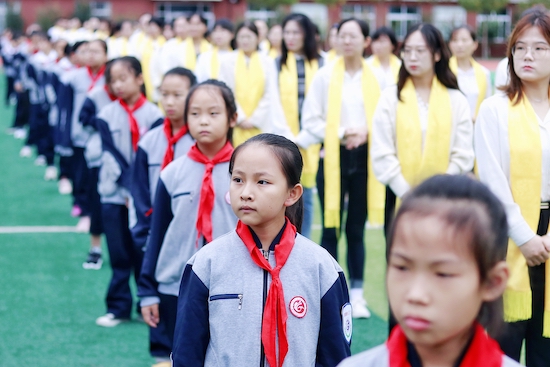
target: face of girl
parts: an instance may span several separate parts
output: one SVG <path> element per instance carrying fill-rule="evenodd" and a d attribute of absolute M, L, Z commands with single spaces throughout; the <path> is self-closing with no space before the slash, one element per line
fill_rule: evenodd
<path fill-rule="evenodd" d="M 185 100 L 189 92 L 190 86 L 189 78 L 178 75 L 167 75 L 164 79 L 160 87 L 161 98 L 160 101 L 164 111 L 165 111 L 166 115 L 170 120 L 175 121 L 183 119 Z"/>
<path fill-rule="evenodd" d="M 460 59 L 463 58 L 470 58 L 478 47 L 478 43 L 472 39 L 470 32 L 466 29 L 462 28 L 454 32 L 452 37 L 449 43 L 449 47 L 453 55 Z"/>
<path fill-rule="evenodd" d="M 141 87 L 143 84 L 143 79 L 142 75 L 136 76 L 134 70 L 124 62 L 115 62 L 111 67 L 111 85 L 115 95 L 125 101 L 136 95 L 141 93 Z"/>
<path fill-rule="evenodd" d="M 233 38 L 233 33 L 226 29 L 222 27 L 218 26 L 216 26 L 212 32 L 211 37 L 212 37 L 212 41 L 214 45 L 220 48 L 225 48 L 229 47 Z"/>
<path fill-rule="evenodd" d="M 372 41 L 372 45 L 371 46 L 373 54 L 378 56 L 381 57 L 386 57 L 394 52 L 394 48 L 389 37 L 385 35 L 381 35 L 378 39 Z"/>
<path fill-rule="evenodd" d="M 107 62 L 107 55 L 103 46 L 99 41 L 93 41 L 88 44 L 87 55 L 88 66 L 93 68 L 100 67 Z"/>
<path fill-rule="evenodd" d="M 186 35 L 188 30 L 188 25 L 187 20 L 183 17 L 178 17 L 174 22 L 174 27 L 173 25 L 175 35 L 183 39 Z"/>
<path fill-rule="evenodd" d="M 362 57 L 364 50 L 370 43 L 370 37 L 365 38 L 358 23 L 354 21 L 348 21 L 342 25 L 338 34 L 338 41 L 342 51 L 342 55 L 345 57 Z"/>
<path fill-rule="evenodd" d="M 230 198 L 233 211 L 240 220 L 254 229 L 275 227 L 282 228 L 286 207 L 293 205 L 301 195 L 301 186 L 297 184 L 299 193 L 295 189 L 289 189 L 287 180 L 278 159 L 273 152 L 270 147 L 260 144 L 252 144 L 245 147 L 240 151 L 235 159 L 231 178 L 230 191 Z"/>
<path fill-rule="evenodd" d="M 243 27 L 237 32 L 236 38 L 237 48 L 241 50 L 246 53 L 251 53 L 257 50 L 259 41 L 258 36 L 254 32 L 247 28 Z"/>
<path fill-rule="evenodd" d="M 411 76 L 416 77 L 421 77 L 434 72 L 434 68 L 435 62 L 439 61 L 440 57 L 440 54 L 433 55 L 424 38 L 419 30 L 412 33 L 404 44 L 402 55 L 405 67 Z"/>
<path fill-rule="evenodd" d="M 288 51 L 296 53 L 302 53 L 304 45 L 304 33 L 298 22 L 294 20 L 289 20 L 285 25 L 283 32 L 283 39 L 288 50 Z"/>
<path fill-rule="evenodd" d="M 406 213 L 401 218 L 398 224 L 390 253 L 387 274 L 387 290 L 392 311 L 407 337 L 418 348 L 435 348 L 444 344 L 457 342 L 466 344 L 471 332 L 472 325 L 478 314 L 483 302 L 497 299 L 491 285 L 482 285 L 480 281 L 479 270 L 473 254 L 466 242 L 470 240 L 467 235 L 450 231 L 447 223 L 435 215 L 421 216 L 411 213 Z"/>
<path fill-rule="evenodd" d="M 534 82 L 543 80 L 550 77 L 550 46 L 548 41 L 546 40 L 538 27 L 534 26 L 525 30 L 519 37 L 514 46 L 513 59 L 515 72 L 522 81 L 527 82 Z"/>
<path fill-rule="evenodd" d="M 334 49 L 338 48 L 338 32 L 337 28 L 334 28 L 334 27 L 330 29 L 329 34 L 329 41 L 328 39 L 329 47 L 330 49 Z"/>
<path fill-rule="evenodd" d="M 189 131 L 198 144 L 200 149 L 201 145 L 210 147 L 218 145 L 221 150 L 227 139 L 227 135 L 229 128 L 234 126 L 236 122 L 236 117 L 228 118 L 224 100 L 219 89 L 212 86 L 204 86 L 196 90 L 189 102 L 188 114 L 187 118 Z"/>
<path fill-rule="evenodd" d="M 273 47 L 277 47 L 277 48 L 281 46 L 283 36 L 282 27 L 279 25 L 274 25 L 270 30 L 268 34 L 268 39 L 270 43 Z"/>
<path fill-rule="evenodd" d="M 150 37 L 154 39 L 158 38 L 161 34 L 162 33 L 162 29 L 155 23 L 151 22 L 148 26 L 148 32 Z"/>
<path fill-rule="evenodd" d="M 189 32 L 191 37 L 194 38 L 199 38 L 203 37 L 206 31 L 206 26 L 201 20 L 199 16 L 195 15 L 189 20 Z"/>

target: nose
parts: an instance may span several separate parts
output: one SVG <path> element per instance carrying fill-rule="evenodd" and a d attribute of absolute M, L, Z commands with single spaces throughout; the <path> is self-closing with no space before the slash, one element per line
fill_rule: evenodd
<path fill-rule="evenodd" d="M 244 201 L 249 201 L 253 199 L 252 192 L 251 188 L 249 183 L 244 183 L 240 194 L 240 199 Z"/>
<path fill-rule="evenodd" d="M 533 59 L 533 55 L 531 46 L 527 46 L 526 51 L 524 58 L 525 59 L 533 60 L 531 59 Z"/>
<path fill-rule="evenodd" d="M 420 275 L 411 275 L 408 284 L 409 285 L 406 300 L 409 303 L 419 305 L 426 305 L 429 301 L 429 286 L 426 278 Z"/>

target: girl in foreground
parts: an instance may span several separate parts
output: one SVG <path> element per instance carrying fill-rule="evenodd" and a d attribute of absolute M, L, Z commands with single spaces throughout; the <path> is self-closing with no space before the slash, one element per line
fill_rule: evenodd
<path fill-rule="evenodd" d="M 490 337 L 495 335 L 502 323 L 503 314 L 502 297 L 508 278 L 508 268 L 505 261 L 507 248 L 507 223 L 503 205 L 484 185 L 465 176 L 438 175 L 427 180 L 406 196 L 396 216 L 388 238 L 388 253 L 387 288 L 390 306 L 398 323 L 385 344 L 357 355 L 341 363 L 339 367 L 370 366 L 414 367 L 425 366 L 511 367 L 520 365 L 504 355 L 497 343 Z"/>
<path fill-rule="evenodd" d="M 229 166 L 231 177 L 229 196 L 233 210 L 239 219 L 236 230 L 222 236 L 203 248 L 188 262 L 183 275 L 178 302 L 178 316 L 174 337 L 173 366 L 265 366 L 335 366 L 350 353 L 349 344 L 351 337 L 351 308 L 345 278 L 341 268 L 325 250 L 299 234 L 303 211 L 302 196 L 303 188 L 299 181 L 303 164 L 299 148 L 287 139 L 273 134 L 260 134 L 241 145 L 233 153 Z"/>

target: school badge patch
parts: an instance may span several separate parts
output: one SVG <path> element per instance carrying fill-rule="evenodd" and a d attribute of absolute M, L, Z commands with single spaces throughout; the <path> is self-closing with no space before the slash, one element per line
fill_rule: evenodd
<path fill-rule="evenodd" d="M 307 311 L 307 304 L 304 298 L 300 296 L 296 296 L 291 299 L 291 300 L 289 304 L 289 307 L 291 314 L 298 318 L 302 318 L 306 315 Z"/>
<path fill-rule="evenodd" d="M 350 303 L 346 303 L 342 308 L 341 312 L 343 332 L 346 340 L 348 343 L 348 345 L 351 341 L 352 335 L 352 307 Z"/>

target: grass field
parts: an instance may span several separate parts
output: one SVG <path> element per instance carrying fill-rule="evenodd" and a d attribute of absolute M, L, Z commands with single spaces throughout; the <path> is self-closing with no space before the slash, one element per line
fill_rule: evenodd
<path fill-rule="evenodd" d="M 44 168 L 33 166 L 33 159 L 19 158 L 18 153 L 22 143 L 3 132 L 11 125 L 13 111 L 4 107 L 0 101 L 0 204 L 0 367 L 32 366 L 141 367 L 150 366 L 153 362 L 148 353 L 148 329 L 143 323 L 131 322 L 109 329 L 96 326 L 93 320 L 105 312 L 104 296 L 110 275 L 108 258 L 100 271 L 83 270 L 81 265 L 88 248 L 89 236 L 76 233 L 4 233 L 8 226 L 74 226 L 77 220 L 69 216 L 71 197 L 58 195 L 56 183 L 43 181 Z M 368 230 L 365 293 L 373 315 L 369 320 L 354 320 L 352 351 L 356 353 L 383 342 L 387 335 L 387 317 L 388 311 L 383 282 L 385 268 L 383 235 L 380 230 Z M 341 242 L 341 258 L 344 259 L 345 245 Z M 315 230 L 314 239 L 319 240 L 319 231 Z"/>

